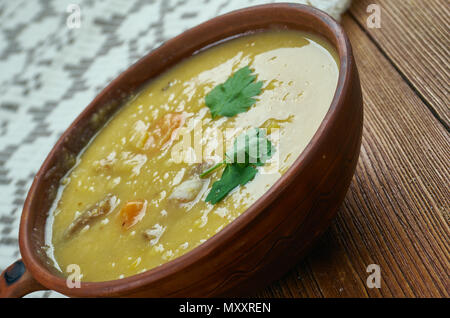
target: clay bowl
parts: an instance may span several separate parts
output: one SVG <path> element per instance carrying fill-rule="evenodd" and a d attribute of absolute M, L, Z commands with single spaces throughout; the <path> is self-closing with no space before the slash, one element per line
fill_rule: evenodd
<path fill-rule="evenodd" d="M 341 26 L 326 14 L 311 7 L 295 4 L 270 4 L 239 10 L 210 20 L 181 34 L 147 55 L 109 84 L 88 106 L 64 133 L 46 159 L 35 178 L 24 205 L 20 227 L 19 241 L 22 258 L 3 272 L 0 281 L 0 296 L 21 296 L 34 290 L 51 289 L 69 296 L 86 297 L 121 296 L 171 297 L 197 297 L 251 294 L 282 275 L 298 261 L 330 224 L 345 196 L 354 172 L 360 150 L 363 115 L 362 99 L 359 79 L 349 40 Z M 140 86 L 181 60 L 210 45 L 233 36 L 272 28 L 283 28 L 307 31 L 324 37 L 337 48 L 340 61 L 340 72 L 337 89 L 329 111 L 309 144 L 290 169 L 256 202 L 245 212 L 222 230 L 203 244 L 184 255 L 149 271 L 123 279 L 96 283 L 81 283 L 81 288 L 67 288 L 66 279 L 54 269 L 43 250 L 45 222 L 61 178 L 73 164 L 73 159 L 82 149 L 93 135 L 122 104 L 123 97 L 137 90 Z"/>

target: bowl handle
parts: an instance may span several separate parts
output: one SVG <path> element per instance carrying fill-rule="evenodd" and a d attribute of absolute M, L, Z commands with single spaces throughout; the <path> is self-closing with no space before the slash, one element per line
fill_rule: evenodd
<path fill-rule="evenodd" d="M 21 259 L 12 264 L 2 272 L 0 279 L 0 298 L 4 298 L 21 297 L 32 292 L 46 289 L 32 277 L 31 273 L 26 269 L 25 265 Z"/>

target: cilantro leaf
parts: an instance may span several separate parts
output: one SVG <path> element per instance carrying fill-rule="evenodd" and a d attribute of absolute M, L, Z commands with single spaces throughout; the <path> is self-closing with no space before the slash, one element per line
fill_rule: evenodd
<path fill-rule="evenodd" d="M 213 119 L 218 116 L 223 116 L 232 117 L 239 113 L 247 111 L 256 101 L 254 97 L 260 94 L 263 83 L 262 81 L 256 82 L 255 83 L 256 75 L 251 75 L 252 71 L 249 66 L 245 66 L 236 72 L 223 83 L 218 85 L 210 92 L 205 96 L 205 102 L 211 113 Z"/>
<path fill-rule="evenodd" d="M 210 202 L 211 204 L 215 204 L 220 201 L 230 192 L 235 188 L 240 185 L 242 186 L 253 179 L 257 173 L 257 169 L 252 166 L 242 166 L 238 164 L 227 164 L 225 169 L 220 180 L 216 181 L 213 185 L 205 200 L 206 202 Z"/>
<path fill-rule="evenodd" d="M 226 153 L 226 159 L 199 175 L 202 178 L 224 165 L 226 166 L 220 179 L 213 183 L 212 187 L 205 200 L 214 204 L 220 201 L 230 192 L 239 185 L 243 186 L 254 178 L 258 170 L 254 167 L 263 165 L 272 155 L 274 151 L 272 144 L 267 138 L 264 129 L 256 128 L 252 128 L 236 137 L 232 149 Z"/>
<path fill-rule="evenodd" d="M 219 163 L 200 174 L 200 178 L 203 178 L 212 172 L 224 165 L 232 163 L 235 163 L 242 166 L 252 164 L 256 166 L 262 166 L 273 155 L 274 149 L 271 142 L 266 138 L 265 129 L 257 128 L 252 128 L 247 131 L 239 135 L 234 141 L 233 148 L 227 151 L 225 160 Z"/>

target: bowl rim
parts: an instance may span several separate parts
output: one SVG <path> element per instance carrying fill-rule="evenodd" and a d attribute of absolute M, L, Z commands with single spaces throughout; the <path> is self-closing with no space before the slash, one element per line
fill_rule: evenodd
<path fill-rule="evenodd" d="M 113 294 L 127 295 L 161 279 L 169 276 L 193 264 L 214 251 L 221 241 L 226 241 L 232 239 L 234 235 L 251 223 L 264 209 L 268 207 L 297 176 L 302 173 L 303 167 L 312 160 L 317 145 L 324 137 L 327 130 L 332 126 L 338 112 L 344 105 L 344 94 L 349 88 L 350 78 L 353 67 L 353 56 L 351 46 L 347 36 L 341 25 L 326 13 L 311 6 L 293 3 L 277 3 L 253 6 L 233 11 L 208 20 L 172 38 L 150 52 L 129 67 L 106 86 L 89 104 L 64 132 L 51 150 L 35 177 L 25 201 L 20 223 L 19 238 L 20 251 L 25 265 L 35 279 L 45 287 L 67 295 L 84 297 L 107 296 Z M 246 210 L 221 230 L 203 243 L 184 254 L 172 260 L 154 268 L 125 278 L 98 282 L 81 282 L 81 288 L 68 288 L 64 277 L 55 275 L 45 266 L 40 264 L 39 257 L 33 247 L 32 241 L 33 237 L 29 230 L 29 217 L 32 213 L 31 204 L 41 180 L 50 167 L 50 162 L 68 134 L 77 123 L 82 119 L 83 115 L 103 97 L 115 83 L 121 80 L 129 70 L 137 66 L 141 61 L 161 48 L 180 40 L 188 34 L 192 33 L 212 22 L 216 22 L 228 19 L 237 14 L 251 14 L 255 11 L 269 9 L 297 10 L 300 15 L 308 15 L 320 20 L 328 29 L 336 42 L 331 44 L 336 50 L 340 61 L 337 86 L 330 106 L 324 118 L 309 143 L 285 173 L 257 200 Z"/>

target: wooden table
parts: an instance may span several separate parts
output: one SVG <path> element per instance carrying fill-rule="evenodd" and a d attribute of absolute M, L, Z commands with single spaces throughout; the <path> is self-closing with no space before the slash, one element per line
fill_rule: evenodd
<path fill-rule="evenodd" d="M 354 0 L 351 8 L 341 21 L 351 40 L 360 74 L 364 101 L 364 126 L 361 152 L 356 172 L 345 200 L 333 224 L 307 257 L 284 277 L 258 294 L 263 297 L 449 297 L 450 289 L 449 225 L 450 217 L 450 179 L 449 96 L 450 3 L 446 0 Z M 366 12 L 368 5 L 376 3 L 381 7 L 381 28 L 369 28 L 366 22 L 371 13 Z M 366 280 L 374 272 L 366 272 L 369 264 L 380 265 L 381 288 L 368 288 Z"/>

